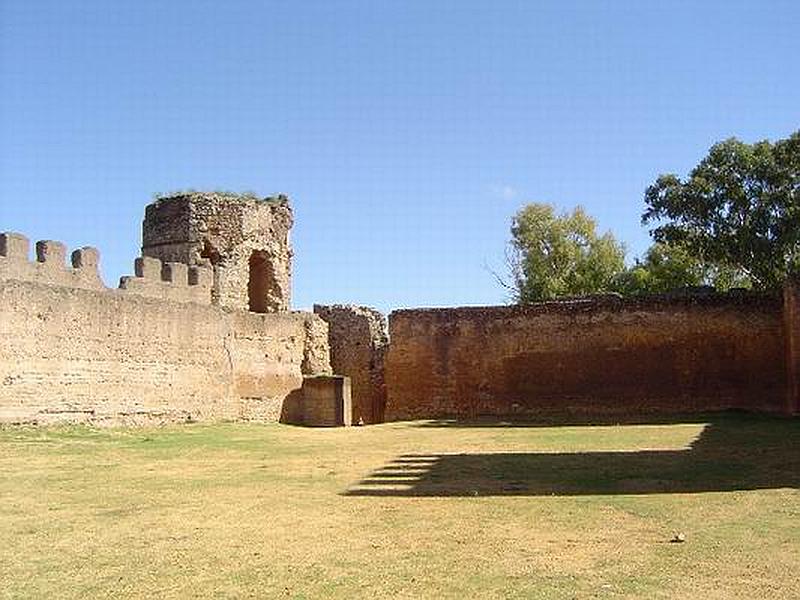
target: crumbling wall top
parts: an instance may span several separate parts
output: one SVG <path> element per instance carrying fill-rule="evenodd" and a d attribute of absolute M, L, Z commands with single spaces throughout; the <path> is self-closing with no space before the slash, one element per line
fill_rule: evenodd
<path fill-rule="evenodd" d="M 252 194 L 235 194 L 224 192 L 197 192 L 193 191 L 162 197 L 146 207 L 143 225 L 143 256 L 158 258 L 165 262 L 179 262 L 189 265 L 206 264 L 214 269 L 213 301 L 223 306 L 257 312 L 275 312 L 288 310 L 290 306 L 291 265 L 292 253 L 289 235 L 294 220 L 288 198 L 283 195 L 259 198 Z"/>

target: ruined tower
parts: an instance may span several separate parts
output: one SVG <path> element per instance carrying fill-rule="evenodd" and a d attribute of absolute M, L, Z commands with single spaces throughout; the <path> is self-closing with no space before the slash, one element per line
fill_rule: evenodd
<path fill-rule="evenodd" d="M 291 267 L 292 253 L 289 236 L 293 221 L 292 212 L 286 196 L 259 198 L 254 196 L 214 192 L 191 192 L 162 197 L 146 207 L 143 228 L 142 256 L 159 258 L 162 262 L 178 262 L 190 265 L 208 265 L 213 267 L 214 279 L 212 291 L 212 302 L 224 307 L 262 313 L 287 311 L 290 307 Z"/>

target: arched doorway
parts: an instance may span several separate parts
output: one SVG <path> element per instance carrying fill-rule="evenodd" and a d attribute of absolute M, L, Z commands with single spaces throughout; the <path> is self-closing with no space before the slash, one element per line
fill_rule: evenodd
<path fill-rule="evenodd" d="M 249 268 L 248 291 L 249 308 L 250 312 L 263 313 L 269 312 L 273 307 L 274 302 L 270 300 L 271 290 L 274 286 L 274 273 L 272 263 L 268 254 L 263 251 L 253 251 L 249 260 Z"/>

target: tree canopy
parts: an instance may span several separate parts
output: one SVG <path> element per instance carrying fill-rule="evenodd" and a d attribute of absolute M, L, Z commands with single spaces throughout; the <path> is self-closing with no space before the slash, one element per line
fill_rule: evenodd
<path fill-rule="evenodd" d="M 699 263 L 727 274 L 744 274 L 752 287 L 765 289 L 777 286 L 800 267 L 800 130 L 788 138 L 774 143 L 767 141 L 747 144 L 734 138 L 715 144 L 704 159 L 682 180 L 675 174 L 661 175 L 645 192 L 646 210 L 642 219 L 644 224 L 657 225 L 651 232 L 655 241 L 663 246 L 676 247 Z"/>
<path fill-rule="evenodd" d="M 553 205 L 533 203 L 523 207 L 513 219 L 511 230 L 511 264 L 515 299 L 522 304 L 567 296 L 583 295 L 613 291 L 618 277 L 624 269 L 625 248 L 610 232 L 598 236 L 595 221 L 579 206 L 570 213 L 557 214 Z"/>
<path fill-rule="evenodd" d="M 515 301 L 526 303 L 562 297 L 611 292 L 627 294 L 664 293 L 689 286 L 710 285 L 722 290 L 734 287 L 772 288 L 780 286 L 788 276 L 800 273 L 800 130 L 785 139 L 748 144 L 733 138 L 715 144 L 684 181 L 675 174 L 660 175 L 646 190 L 643 224 L 653 226 L 651 232 L 654 242 L 643 257 L 626 269 L 624 246 L 609 232 L 598 236 L 595 222 L 580 206 L 570 213 L 558 214 L 550 204 L 528 204 L 513 218 L 510 260 Z"/>
<path fill-rule="evenodd" d="M 646 252 L 643 259 L 637 260 L 635 264 L 621 273 L 617 282 L 617 291 L 625 295 L 648 294 L 665 294 L 682 288 L 698 286 L 711 286 L 722 291 L 734 287 L 747 287 L 749 283 L 747 278 L 742 272 L 732 268 L 722 267 L 703 262 L 689 252 L 684 247 L 655 242 Z"/>

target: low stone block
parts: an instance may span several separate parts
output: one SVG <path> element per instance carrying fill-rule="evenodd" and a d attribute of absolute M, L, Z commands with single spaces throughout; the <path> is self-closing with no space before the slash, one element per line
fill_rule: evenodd
<path fill-rule="evenodd" d="M 302 389 L 303 393 L 303 423 L 308 426 L 350 426 L 352 410 L 350 378 L 345 376 L 327 375 L 304 377 Z"/>
<path fill-rule="evenodd" d="M 30 244 L 28 238 L 21 234 L 10 232 L 0 233 L 0 255 L 8 259 L 17 260 L 28 260 Z"/>

